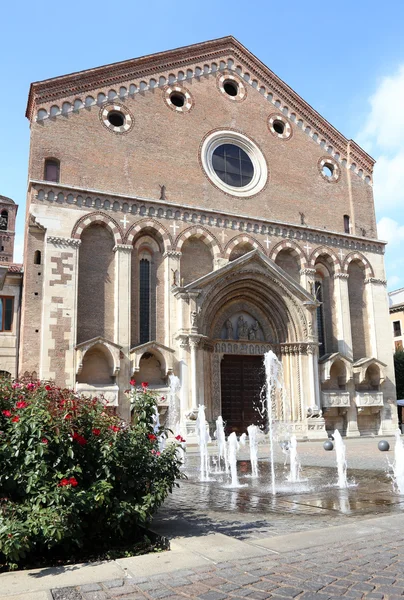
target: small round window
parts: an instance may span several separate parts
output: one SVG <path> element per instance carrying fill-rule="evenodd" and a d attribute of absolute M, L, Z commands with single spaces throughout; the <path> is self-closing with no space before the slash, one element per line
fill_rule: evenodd
<path fill-rule="evenodd" d="M 124 125 L 125 121 L 125 117 L 123 113 L 118 111 L 112 111 L 108 113 L 108 117 L 107 118 L 110 124 L 115 127 L 120 127 Z"/>
<path fill-rule="evenodd" d="M 253 164 L 247 153 L 241 148 L 233 144 L 222 144 L 215 149 L 212 156 L 212 166 L 217 176 L 227 185 L 240 188 L 249 184 L 253 178 L 254 172 Z"/>
<path fill-rule="evenodd" d="M 190 93 L 187 89 L 182 86 L 178 85 L 174 85 L 163 88 L 163 96 L 164 100 L 169 108 L 178 113 L 183 113 L 187 112 L 191 110 L 193 106 L 193 99 Z"/>
<path fill-rule="evenodd" d="M 266 184 L 268 176 L 268 171 L 265 159 L 257 145 L 243 134 L 230 130 L 218 130 L 207 135 L 201 145 L 200 155 L 201 163 L 207 176 L 214 185 L 223 191 L 234 196 L 245 197 L 254 195 L 263 189 Z"/>
<path fill-rule="evenodd" d="M 134 122 L 134 118 L 125 106 L 118 104 L 110 104 L 101 108 L 99 115 L 101 121 L 106 128 L 115 133 L 127 133 L 133 128 Z"/>
<path fill-rule="evenodd" d="M 340 174 L 340 169 L 338 164 L 333 158 L 329 157 L 324 157 L 319 160 L 318 165 L 319 170 L 322 177 L 327 181 L 331 183 L 339 180 Z"/>
<path fill-rule="evenodd" d="M 283 115 L 279 113 L 275 113 L 270 115 L 268 119 L 268 127 L 271 134 L 275 137 L 279 139 L 286 140 L 290 139 L 292 135 L 292 128 L 290 123 L 287 118 Z"/>
<path fill-rule="evenodd" d="M 216 83 L 219 90 L 227 99 L 232 101 L 239 102 L 243 101 L 246 97 L 247 91 L 243 83 L 236 75 L 231 72 L 224 72 L 226 73 L 221 73 L 217 76 Z"/>

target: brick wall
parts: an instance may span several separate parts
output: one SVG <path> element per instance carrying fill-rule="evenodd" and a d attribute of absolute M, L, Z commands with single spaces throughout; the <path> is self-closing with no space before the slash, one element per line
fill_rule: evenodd
<path fill-rule="evenodd" d="M 348 271 L 349 275 L 348 284 L 351 323 L 353 350 L 353 357 L 354 361 L 367 356 L 370 349 L 368 327 L 367 309 L 365 299 L 365 284 L 364 286 L 365 273 L 361 265 L 355 261 L 351 261 Z"/>
<path fill-rule="evenodd" d="M 297 259 L 289 250 L 283 250 L 277 255 L 275 263 L 279 266 L 287 273 L 297 282 L 300 283 L 300 265 Z"/>
<path fill-rule="evenodd" d="M 113 251 L 114 243 L 113 237 L 108 229 L 99 225 L 92 225 L 83 231 L 79 253 L 78 300 L 77 343 L 83 342 L 98 336 L 103 336 L 110 340 L 114 340 L 114 260 L 115 256 Z"/>
<path fill-rule="evenodd" d="M 213 270 L 213 261 L 210 248 L 201 240 L 197 238 L 190 238 L 184 242 L 182 247 L 181 268 L 181 274 L 180 272 L 181 282 L 185 285 L 190 282 L 195 280 Z"/>
<path fill-rule="evenodd" d="M 267 118 L 277 110 L 255 88 L 249 88 L 244 102 L 234 102 L 218 90 L 215 75 L 185 82 L 195 103 L 191 111 L 184 113 L 173 112 L 166 104 L 160 89 L 126 98 L 123 103 L 133 115 L 134 126 L 127 134 L 119 135 L 108 130 L 100 121 L 100 107 L 96 106 L 34 123 L 31 128 L 32 142 L 30 177 L 42 180 L 45 157 L 53 156 L 61 160 L 61 183 L 131 195 L 159 198 L 161 185 L 165 184 L 167 200 L 180 203 L 269 218 L 294 223 L 300 223 L 300 210 L 304 212 L 306 225 L 343 232 L 343 215 L 350 215 L 359 235 L 361 227 L 371 236 L 376 236 L 375 221 L 371 187 L 362 179 L 342 166 L 339 181 L 331 184 L 320 175 L 318 161 L 327 154 L 324 148 L 312 140 L 295 123 L 291 123 L 293 134 L 289 140 L 278 139 L 268 131 Z M 248 199 L 231 197 L 214 187 L 204 174 L 199 162 L 200 144 L 206 134 L 218 128 L 233 128 L 250 137 L 261 149 L 269 167 L 268 185 L 256 196 Z M 351 180 L 353 215 L 349 192 L 349 179 Z M 95 89 L 90 92 L 96 97 L 99 90 Z"/>

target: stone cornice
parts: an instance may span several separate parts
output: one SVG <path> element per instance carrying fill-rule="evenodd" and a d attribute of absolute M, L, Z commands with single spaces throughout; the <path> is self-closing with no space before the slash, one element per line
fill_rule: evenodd
<path fill-rule="evenodd" d="M 39 202 L 53 202 L 54 196 L 58 197 L 59 206 L 78 206 L 82 209 L 108 211 L 112 213 L 122 212 L 125 204 L 126 215 L 138 218 L 150 217 L 163 220 L 175 220 L 175 215 L 179 210 L 180 216 L 176 220 L 185 222 L 189 226 L 195 226 L 202 225 L 246 233 L 267 235 L 285 239 L 293 239 L 297 241 L 310 242 L 344 249 L 348 251 L 358 250 L 383 254 L 386 242 L 370 238 L 366 238 L 317 228 L 288 223 L 240 214 L 231 213 L 195 206 L 146 198 L 139 196 L 127 196 L 110 192 L 52 183 L 39 180 L 29 180 L 29 191 L 36 190 L 35 200 Z M 91 206 L 85 204 L 90 198 Z"/>
<path fill-rule="evenodd" d="M 232 36 L 222 38 L 117 63 L 103 66 L 42 81 L 31 84 L 26 113 L 27 118 L 32 119 L 35 107 L 63 99 L 79 100 L 78 96 L 95 89 L 105 88 L 104 96 L 106 100 L 118 99 L 116 91 L 107 89 L 125 83 L 132 89 L 132 95 L 138 92 L 146 92 L 176 81 L 201 78 L 219 70 L 231 70 L 284 113 L 318 143 L 323 143 L 337 159 L 342 159 L 348 162 L 347 166 L 363 177 L 363 169 L 370 177 L 375 161 L 352 140 L 347 139 L 245 47 Z M 174 76 L 174 81 L 170 81 L 168 74 L 177 69 L 183 69 Z M 185 68 L 199 62 L 201 66 L 194 69 Z M 203 69 L 208 63 L 208 70 Z M 129 83 L 136 79 L 136 83 Z"/>
<path fill-rule="evenodd" d="M 387 286 L 387 280 L 383 279 L 380 279 L 371 277 L 364 280 L 364 283 L 367 284 L 371 284 L 378 285 Z"/>
<path fill-rule="evenodd" d="M 47 242 L 54 245 L 60 246 L 79 247 L 81 243 L 81 240 L 70 238 L 51 236 L 47 236 Z"/>

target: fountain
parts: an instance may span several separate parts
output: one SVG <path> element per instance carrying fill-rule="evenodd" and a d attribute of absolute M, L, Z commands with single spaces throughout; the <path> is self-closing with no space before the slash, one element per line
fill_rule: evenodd
<path fill-rule="evenodd" d="M 173 432 L 177 429 L 177 425 L 179 421 L 179 415 L 177 399 L 177 394 L 180 388 L 180 381 L 178 377 L 172 374 L 169 377 L 169 386 L 168 399 L 169 403 L 168 418 L 168 428 L 172 430 Z"/>
<path fill-rule="evenodd" d="M 251 472 L 251 476 L 255 478 L 258 477 L 258 444 L 257 433 L 258 427 L 255 425 L 249 425 L 247 429 L 249 441 L 250 452 Z"/>
<path fill-rule="evenodd" d="M 218 449 L 218 463 L 217 467 L 220 472 L 221 463 L 224 463 L 225 472 L 228 473 L 229 469 L 227 454 L 227 448 L 225 435 L 224 424 L 222 416 L 219 416 L 216 421 L 216 438 Z"/>
<path fill-rule="evenodd" d="M 341 436 L 338 430 L 335 430 L 334 435 L 335 448 L 337 465 L 338 475 L 338 487 L 342 489 L 348 487 L 347 478 L 346 471 L 347 473 L 347 464 L 345 456 L 346 452 L 346 448 Z"/>
<path fill-rule="evenodd" d="M 403 441 L 401 437 L 401 431 L 397 430 L 395 434 L 394 464 L 393 465 L 393 475 L 395 487 L 399 494 L 404 494 L 404 448 Z"/>
<path fill-rule="evenodd" d="M 282 394 L 282 402 L 283 400 L 283 395 L 282 391 L 283 385 L 283 372 L 282 365 L 274 353 L 270 350 L 264 354 L 264 361 L 266 381 L 266 402 L 268 421 L 269 434 L 270 454 L 271 478 L 271 484 L 272 494 L 276 495 L 274 459 L 274 422 L 275 414 L 276 393 L 280 390 Z"/>
<path fill-rule="evenodd" d="M 207 444 L 211 441 L 208 431 L 207 426 L 205 415 L 205 406 L 199 405 L 197 418 L 196 423 L 196 428 L 198 436 L 198 440 L 200 453 L 200 481 L 209 481 L 209 457 Z"/>
<path fill-rule="evenodd" d="M 239 448 L 239 444 L 238 442 L 236 433 L 232 432 L 228 438 L 228 458 L 230 467 L 231 479 L 231 487 L 240 487 L 237 471 L 237 453 Z"/>
<path fill-rule="evenodd" d="M 288 479 L 291 483 L 295 483 L 300 481 L 300 471 L 301 467 L 297 451 L 297 440 L 295 435 L 292 434 L 289 447 L 290 455 L 290 473 Z"/>

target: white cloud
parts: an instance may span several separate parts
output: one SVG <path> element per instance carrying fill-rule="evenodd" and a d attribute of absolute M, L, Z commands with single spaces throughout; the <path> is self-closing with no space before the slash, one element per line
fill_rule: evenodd
<path fill-rule="evenodd" d="M 400 225 L 397 221 L 388 217 L 383 217 L 377 224 L 378 233 L 378 237 L 382 240 L 389 242 L 389 244 L 393 245 L 402 242 L 404 239 L 404 225 Z"/>
<path fill-rule="evenodd" d="M 403 206 L 404 196 L 404 152 L 403 148 L 404 132 L 404 111 L 396 108 L 404 105 L 404 63 L 398 67 L 394 73 L 381 79 L 374 93 L 369 99 L 370 110 L 365 120 L 365 124 L 357 136 L 358 142 L 377 159 L 374 171 L 374 195 L 376 207 L 379 213 L 384 213 L 390 209 Z"/>
<path fill-rule="evenodd" d="M 359 143 L 373 152 L 376 145 L 381 152 L 389 151 L 388 152 L 399 150 L 403 146 L 404 128 L 404 111 L 396 108 L 404 105 L 404 65 L 400 65 L 394 74 L 384 77 L 380 82 L 374 94 L 370 97 L 369 101 L 371 109 L 364 126 L 357 139 Z"/>
<path fill-rule="evenodd" d="M 395 207 L 404 207 L 404 150 L 391 157 L 384 155 L 378 157 L 374 170 L 374 197 L 377 211 L 381 211 Z"/>

